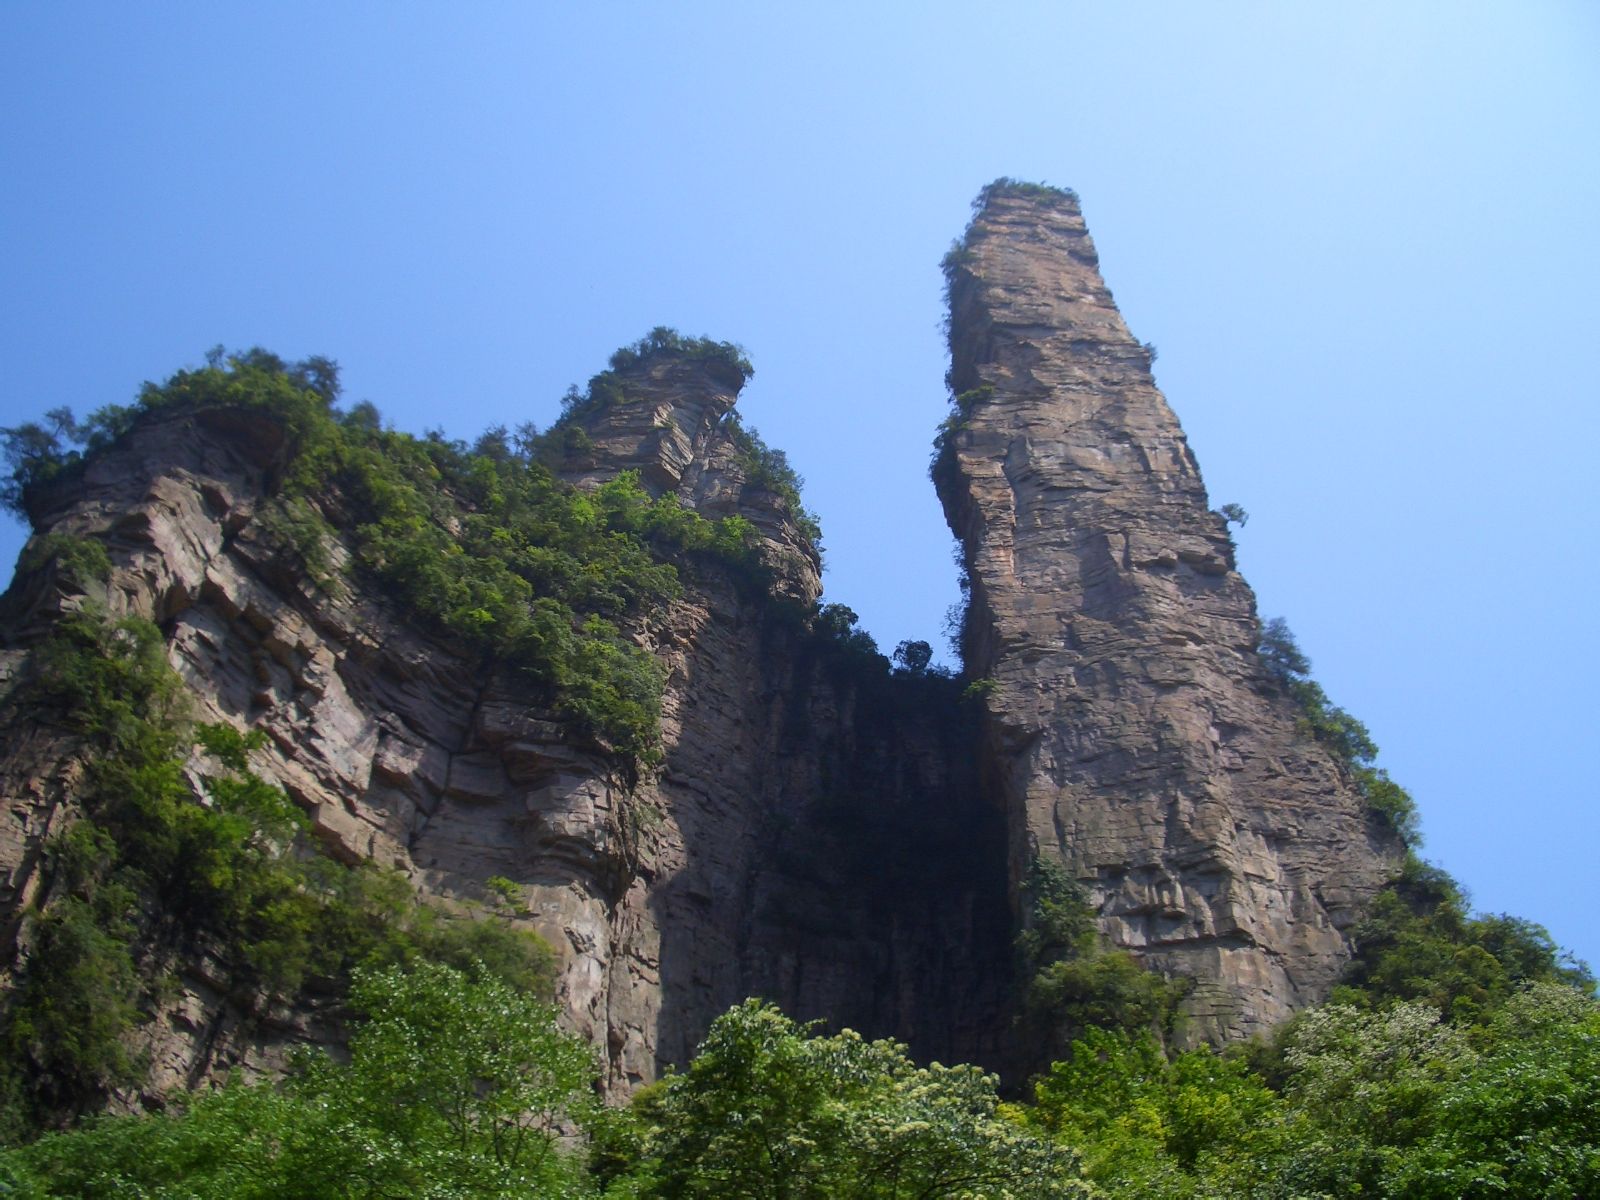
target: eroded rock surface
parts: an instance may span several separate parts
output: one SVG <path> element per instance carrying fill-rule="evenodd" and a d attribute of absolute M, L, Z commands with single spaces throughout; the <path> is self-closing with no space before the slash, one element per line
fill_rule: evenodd
<path fill-rule="evenodd" d="M 1152 380 L 1149 352 L 1130 334 L 1107 289 L 1075 198 L 1058 191 L 994 188 L 950 263 L 952 382 L 962 413 L 934 472 L 950 523 L 964 548 L 973 597 L 966 636 L 968 671 L 995 680 L 985 729 L 985 776 L 1008 812 L 1013 883 L 1039 854 L 1064 863 L 1089 886 L 1105 932 L 1153 966 L 1197 980 L 1191 1003 L 1202 1033 L 1220 1039 L 1259 1031 L 1324 996 L 1349 953 L 1344 932 L 1387 874 L 1399 846 L 1368 813 L 1346 770 L 1297 726 L 1299 713 L 1266 674 L 1256 652 L 1260 631 L 1252 592 L 1236 571 L 1231 538 L 1209 500 L 1179 423 Z"/>
<path fill-rule="evenodd" d="M 269 735 L 253 766 L 297 800 L 335 856 L 401 868 L 423 892 L 452 901 L 484 900 L 491 875 L 522 884 L 527 921 L 556 947 L 568 1024 L 603 1050 L 608 1087 L 619 1096 L 687 1058 L 715 1015 L 752 994 L 774 999 L 793 1015 L 909 1040 L 921 1055 L 951 1060 L 992 1058 L 1009 961 L 1001 816 L 978 797 L 973 723 L 917 683 L 859 669 L 807 633 L 797 617 L 820 591 L 818 558 L 781 496 L 750 484 L 725 419 L 737 389 L 723 374 L 671 356 L 654 356 L 623 375 L 626 401 L 584 419 L 589 445 L 562 473 L 585 488 L 635 469 L 653 493 L 673 492 L 709 517 L 741 514 L 760 532 L 774 576 L 767 594 L 703 565 L 687 576 L 684 596 L 635 632 L 669 672 L 662 713 L 663 766 L 630 787 L 611 761 L 534 703 L 515 672 L 415 627 L 334 545 L 328 586 L 312 581 L 265 520 L 283 440 L 270 420 L 220 410 L 144 422 L 47 503 L 38 530 L 95 538 L 106 545 L 114 570 L 94 597 L 113 615 L 136 613 L 159 623 L 200 720 L 225 720 Z M 289 1045 L 338 1036 L 314 1002 L 253 1016 L 227 996 L 212 963 L 176 963 L 176 994 L 143 1030 L 153 1065 L 149 1092 L 193 1086 L 230 1068 L 274 1070 Z M 12 934 L 43 879 L 41 846 L 72 814 L 73 743 L 17 715 L 0 761 L 5 914 Z M 9 595 L 7 672 L 79 595 L 48 571 L 19 579 Z"/>
<path fill-rule="evenodd" d="M 289 791 L 337 858 L 396 866 L 423 892 L 450 902 L 485 900 L 492 875 L 521 884 L 524 921 L 556 946 L 566 1021 L 602 1050 L 608 1089 L 619 1097 L 685 1060 L 715 1015 L 751 994 L 777 1000 L 792 1016 L 904 1039 L 919 1057 L 1009 1065 L 1017 888 L 1036 856 L 1057 860 L 1088 885 L 1104 931 L 1157 969 L 1194 978 L 1195 1031 L 1218 1041 L 1260 1030 L 1324 996 L 1348 953 L 1345 933 L 1399 851 L 1338 761 L 1298 728 L 1298 711 L 1261 666 L 1255 605 L 1177 422 L 1112 301 L 1075 202 L 1067 194 L 991 189 L 951 273 L 953 380 L 963 411 L 934 475 L 970 574 L 967 674 L 992 681 L 980 714 L 953 682 L 868 671 L 838 642 L 808 634 L 801 616 L 819 598 L 820 561 L 790 500 L 762 483 L 730 417 L 743 374 L 677 353 L 647 353 L 614 372 L 622 400 L 576 411 L 559 474 L 588 489 L 626 472 L 710 518 L 740 515 L 759 532 L 771 578 L 760 586 L 713 564 L 685 565 L 684 595 L 631 632 L 665 669 L 660 766 L 636 781 L 542 706 L 517 672 L 415 625 L 333 541 L 326 571 L 312 573 L 271 529 L 285 436 L 269 416 L 221 409 L 144 420 L 68 484 L 35 498 L 36 528 L 104 543 L 113 571 L 90 597 L 109 611 L 156 620 L 202 720 L 224 720 L 268 734 L 254 767 Z M 311 997 L 263 1014 L 226 992 L 226 973 L 205 952 L 171 966 L 175 985 L 145 1028 L 154 1092 L 197 1085 L 234 1067 L 271 1072 L 292 1044 L 337 1040 L 337 1011 Z M 46 878 L 43 845 L 74 816 L 75 745 L 14 707 L 0 750 L 0 927 L 13 953 Z M 46 567 L 20 576 L 6 597 L 0 699 L 57 617 L 86 598 Z M 336 529 L 351 520 L 332 495 L 311 498 Z"/>

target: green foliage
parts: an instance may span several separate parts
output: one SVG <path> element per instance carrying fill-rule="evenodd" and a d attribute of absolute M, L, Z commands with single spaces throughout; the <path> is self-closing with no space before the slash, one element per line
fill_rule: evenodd
<path fill-rule="evenodd" d="M 723 427 L 732 439 L 739 452 L 738 460 L 744 472 L 747 486 L 768 491 L 782 498 L 789 513 L 804 537 L 815 547 L 820 547 L 821 529 L 817 517 L 805 506 L 802 498 L 803 480 L 790 464 L 784 451 L 769 447 L 754 428 L 745 425 L 737 412 L 731 412 L 724 418 Z"/>
<path fill-rule="evenodd" d="M 993 396 L 993 386 L 985 385 L 956 394 L 951 401 L 951 409 L 936 431 L 929 467 L 929 475 L 936 485 L 949 478 L 955 463 L 955 438 L 960 431 L 966 429 L 977 406 Z"/>
<path fill-rule="evenodd" d="M 1167 1198 L 1255 1194 L 1271 1174 L 1292 1134 L 1286 1104 L 1239 1061 L 1219 1058 L 1207 1048 L 1183 1053 L 1168 1061 L 1150 1034 L 1091 1029 L 1034 1084 L 1035 1105 L 1024 1112 L 1029 1123 L 1082 1153 L 1086 1175 L 1111 1196 Z"/>
<path fill-rule="evenodd" d="M 1391 1194 L 1443 1200 L 1476 1196 L 1535 1196 L 1575 1200 L 1600 1194 L 1600 1008 L 1564 988 L 1545 985 L 1518 994 L 1498 1013 L 1486 1032 L 1483 1048 L 1440 1097 L 1411 1151 L 1393 1166 L 1385 1183 Z"/>
<path fill-rule="evenodd" d="M 317 476 L 332 475 L 364 519 L 353 532 L 357 556 L 417 616 L 489 656 L 502 658 L 521 668 L 578 728 L 634 761 L 649 761 L 654 753 L 662 680 L 652 657 L 625 634 L 623 623 L 643 616 L 679 594 L 678 571 L 661 556 L 676 551 L 716 552 L 730 549 L 738 536 L 690 516 L 675 504 L 652 501 L 630 472 L 587 495 L 559 483 L 543 465 L 518 455 L 497 458 L 468 454 L 458 445 L 382 433 L 375 444 L 332 443 L 305 462 L 307 490 Z"/>
<path fill-rule="evenodd" d="M 1242 506 L 1236 503 L 1229 503 L 1221 506 L 1217 511 L 1228 525 L 1237 525 L 1242 528 L 1248 523 L 1249 514 Z M 1283 632 L 1287 633 L 1287 629 L 1284 625 Z M 1269 630 L 1273 623 L 1269 623 Z M 1281 624 L 1281 618 L 1277 619 Z"/>
<path fill-rule="evenodd" d="M 915 676 L 925 675 L 931 670 L 932 648 L 928 642 L 920 640 L 902 640 L 896 647 L 892 656 L 896 671 Z"/>
<path fill-rule="evenodd" d="M 609 360 L 609 369 L 592 377 L 584 391 L 571 388 L 563 398 L 561 416 L 544 448 L 557 450 L 561 455 L 578 452 L 581 448 L 566 441 L 566 431 L 582 432 L 575 423 L 630 400 L 626 376 L 637 372 L 654 358 L 667 357 L 695 362 L 704 366 L 712 378 L 737 391 L 755 372 L 740 346 L 703 337 L 689 338 L 665 326 L 657 327 L 638 341 L 615 352 Z"/>
<path fill-rule="evenodd" d="M 947 291 L 946 297 L 948 301 L 948 288 L 951 280 L 958 269 L 971 261 L 972 253 L 965 238 L 958 238 L 953 240 L 940 262 L 940 269 L 945 278 Z"/>
<path fill-rule="evenodd" d="M 1596 1194 L 1600 1170 L 1600 1005 L 1569 987 L 1541 982 L 1515 992 L 1486 1024 L 1469 1031 L 1449 1025 L 1428 1003 L 1398 1003 L 1377 1012 L 1335 1003 L 1300 1014 L 1286 1034 L 1281 1084 L 1273 1089 L 1238 1060 L 1194 1050 L 1167 1060 L 1149 1036 L 1090 1031 L 1035 1084 L 1036 1105 L 1022 1112 L 1028 1123 L 1082 1152 L 1087 1175 L 1110 1197 L 1164 1198 L 1230 1196 L 1582 1197 Z"/>
<path fill-rule="evenodd" d="M 497 902 L 513 909 L 519 909 L 524 902 L 523 890 L 519 885 L 505 876 L 493 875 L 484 881 L 486 888 Z"/>
<path fill-rule="evenodd" d="M 999 177 L 982 188 L 973 202 L 972 206 L 974 213 L 982 212 L 992 199 L 1006 197 L 1023 198 L 1055 205 L 1067 204 L 1076 205 L 1078 201 L 1077 193 L 1069 188 L 1056 187 L 1042 182 L 1036 183 L 1008 177 Z"/>
<path fill-rule="evenodd" d="M 1362 794 L 1369 809 L 1407 846 L 1421 845 L 1420 822 L 1413 798 L 1383 771 L 1374 766 L 1379 751 L 1365 725 L 1343 709 L 1332 704 L 1322 686 L 1310 677 L 1311 663 L 1298 644 L 1283 617 L 1271 619 L 1263 628 L 1257 650 L 1268 675 L 1294 700 L 1301 712 L 1301 728 L 1329 749 L 1339 759 Z"/>
<path fill-rule="evenodd" d="M 1186 992 L 1186 986 L 1143 967 L 1126 950 L 1098 948 L 1089 955 L 1048 963 L 1031 979 L 1025 999 L 1024 1023 L 1038 1032 L 1045 1043 L 1057 1049 L 1076 1035 L 1093 1028 L 1168 1032 L 1176 1020 L 1178 1006 Z"/>
<path fill-rule="evenodd" d="M 85 736 L 96 751 L 106 755 L 145 758 L 168 757 L 177 746 L 176 724 L 186 711 L 179 680 L 166 661 L 164 643 L 156 626 L 138 617 L 108 619 L 100 608 L 89 605 L 59 618 L 50 638 L 35 649 L 29 697 L 40 715 Z"/>
<path fill-rule="evenodd" d="M 556 1029 L 552 1009 L 492 978 L 425 963 L 408 972 L 397 968 L 359 973 L 351 997 L 364 1018 L 351 1039 L 348 1063 L 312 1055 L 284 1087 L 233 1083 L 156 1116 L 110 1118 L 0 1154 L 0 1177 L 18 1197 L 147 1197 L 243 1200 L 331 1200 L 355 1196 L 528 1198 L 586 1195 L 580 1159 L 561 1147 L 558 1134 L 565 1122 L 587 1123 L 593 1108 L 593 1062 L 587 1046 Z"/>
<path fill-rule="evenodd" d="M 413 616 L 490 658 L 504 660 L 524 672 L 574 728 L 635 767 L 655 760 L 662 677 L 653 659 L 629 632 L 679 593 L 679 569 L 715 561 L 756 582 L 762 578 L 758 536 L 741 517 L 710 523 L 670 498 L 652 500 L 628 473 L 588 495 L 558 481 L 538 458 L 552 444 L 529 429 L 488 431 L 473 449 L 435 435 L 420 439 L 386 430 L 369 404 L 339 415 L 337 365 L 321 357 L 290 364 L 259 348 L 230 356 L 215 350 L 201 369 L 180 371 L 162 385 L 145 384 L 135 406 L 102 410 L 80 426 L 65 409 L 51 414 L 52 425 L 6 430 L 12 507 L 22 508 L 30 489 L 70 472 L 140 421 L 164 414 L 228 411 L 262 413 L 283 431 L 282 489 L 260 517 L 260 528 L 298 556 L 310 576 L 324 586 L 337 586 L 330 547 L 336 535 L 320 507 L 331 498 L 354 523 L 347 533 L 357 564 L 380 579 Z M 598 377 L 590 398 L 606 398 L 620 386 L 617 374 L 656 354 L 668 353 L 710 363 L 744 378 L 750 367 L 734 347 L 658 330 L 616 356 L 613 371 Z M 813 537 L 815 524 L 799 503 L 797 478 L 779 453 L 744 435 L 756 482 L 785 496 Z M 78 575 L 104 573 L 103 550 L 58 541 L 45 548 Z M 568 421 L 553 436 L 565 445 L 587 435 Z M 83 445 L 82 451 L 63 449 L 64 439 Z"/>
<path fill-rule="evenodd" d="M 52 533 L 28 542 L 18 564 L 18 573 L 25 574 L 53 565 L 60 578 L 80 591 L 107 580 L 111 571 L 111 564 L 104 544 L 100 540 L 63 533 Z"/>
<path fill-rule="evenodd" d="M 971 701 L 981 700 L 995 694 L 999 689 L 999 681 L 991 677 L 981 677 L 970 681 L 964 688 L 962 694 L 964 699 Z"/>
<path fill-rule="evenodd" d="M 706 337 L 686 337 L 670 327 L 658 326 L 638 341 L 615 352 L 608 361 L 611 369 L 618 372 L 631 370 L 657 355 L 666 355 L 721 367 L 735 387 L 742 386 L 755 372 L 742 348 L 732 343 L 715 341 Z"/>
<path fill-rule="evenodd" d="M 61 475 L 81 458 L 81 453 L 69 448 L 69 443 L 79 441 L 79 428 L 69 409 L 57 408 L 46 414 L 46 425 L 31 421 L 18 426 L 0 428 L 0 439 L 8 473 L 0 485 L 0 506 L 27 519 L 27 493 Z"/>
<path fill-rule="evenodd" d="M 1098 938 L 1095 916 L 1083 888 L 1059 863 L 1037 857 L 1032 863 L 1023 884 L 1025 923 L 1017 938 L 1017 950 L 1026 974 L 1032 975 L 1052 963 L 1066 958 L 1091 956 L 1097 948 Z"/>
<path fill-rule="evenodd" d="M 105 888 L 92 899 L 70 895 L 31 923 L 28 961 L 9 1000 L 4 1029 L 7 1073 L 17 1091 L 11 1099 L 24 1103 L 23 1122 L 30 1107 L 45 1111 L 77 1112 L 104 1090 L 131 1085 L 142 1077 L 146 1064 L 128 1048 L 126 1038 L 138 1021 L 139 982 L 131 951 L 133 895 L 124 888 Z"/>
<path fill-rule="evenodd" d="M 747 1001 L 715 1021 L 690 1069 L 639 1102 L 636 1154 L 643 1158 L 637 1194 L 662 1197 L 777 1196 L 834 1200 L 995 1195 L 1053 1197 L 1084 1194 L 1072 1154 L 1028 1133 L 1000 1112 L 992 1078 L 973 1067 L 916 1067 L 897 1043 L 865 1041 L 850 1031 L 822 1038 L 758 1001 Z"/>
<path fill-rule="evenodd" d="M 1424 1002 L 1463 1026 L 1486 1020 L 1520 990 L 1534 983 L 1561 984 L 1589 996 L 1595 983 L 1586 966 L 1562 956 L 1546 929 L 1531 922 L 1505 915 L 1471 916 L 1466 895 L 1447 873 L 1408 854 L 1398 877 L 1374 898 L 1354 932 L 1356 951 L 1337 998 L 1364 1007 L 1407 1001 Z"/>
<path fill-rule="evenodd" d="M 844 657 L 869 666 L 876 672 L 887 665 L 870 633 L 858 627 L 859 616 L 845 604 L 830 603 L 821 606 L 811 615 L 811 631 Z"/>
<path fill-rule="evenodd" d="M 1056 862 L 1036 858 L 1023 885 L 1023 897 L 1028 917 L 1017 940 L 1021 976 L 1026 982 L 1022 1006 L 1022 1022 L 1036 1058 L 1044 1062 L 1065 1051 L 1072 1041 L 1094 1028 L 1130 1031 L 1168 1033 L 1176 1019 L 1178 1006 L 1186 992 L 1185 984 L 1145 969 L 1127 952 L 1105 946 L 1098 933 L 1095 916 L 1079 884 Z"/>
<path fill-rule="evenodd" d="M 496 920 L 453 919 L 419 902 L 403 878 L 371 867 L 345 868 L 322 855 L 307 836 L 307 821 L 288 796 L 250 770 L 250 755 L 264 746 L 264 735 L 223 724 L 187 726 L 178 678 L 167 663 L 159 630 L 136 617 L 112 621 L 91 605 L 61 618 L 51 638 L 36 648 L 26 699 L 37 714 L 83 736 L 87 753 L 77 796 L 82 815 L 48 844 L 48 901 L 29 921 L 24 957 L 0 1025 L 11 1095 L 23 1126 L 92 1106 L 107 1090 L 137 1082 L 143 1065 L 127 1051 L 128 1037 L 159 980 L 151 977 L 158 949 L 203 944 L 220 951 L 237 987 L 247 994 L 291 995 L 310 978 L 333 987 L 358 964 L 436 961 L 484 972 L 542 995 L 553 979 L 553 954 L 542 941 Z M 185 758 L 196 745 L 210 762 L 197 796 L 185 774 Z"/>
<path fill-rule="evenodd" d="M 1440 1022 L 1438 1010 L 1419 1004 L 1399 1004 L 1375 1014 L 1331 1003 L 1304 1013 L 1294 1030 L 1285 1053 L 1291 1076 L 1287 1094 L 1302 1108 L 1316 1114 L 1320 1126 L 1337 1137 L 1379 1144 L 1402 1144 L 1415 1139 L 1445 1086 L 1462 1072 L 1472 1053 L 1464 1035 Z"/>
<path fill-rule="evenodd" d="M 1600 1009 L 1569 990 L 1544 986 L 1515 996 L 1487 1030 L 1488 1052 L 1480 1052 L 1428 1004 L 1400 1004 L 1375 1014 L 1333 1004 L 1307 1014 L 1298 1022 L 1287 1052 L 1291 1073 L 1287 1097 L 1311 1127 L 1284 1171 L 1285 1182 L 1299 1194 L 1439 1196 L 1586 1196 L 1600 1180 L 1600 1121 L 1594 1068 L 1600 1048 Z"/>
<path fill-rule="evenodd" d="M 1258 646 L 1258 652 L 1269 674 L 1280 683 L 1286 683 L 1294 679 L 1308 675 L 1311 669 L 1311 662 L 1300 648 L 1285 619 L 1281 617 L 1274 617 L 1263 626 Z"/>
<path fill-rule="evenodd" d="M 583 1121 L 593 1106 L 594 1061 L 589 1047 L 556 1029 L 554 1009 L 485 974 L 476 979 L 451 967 L 421 963 L 408 972 L 395 968 L 357 975 L 351 1003 L 368 1018 L 351 1039 L 348 1066 L 322 1057 L 307 1064 L 291 1092 L 320 1100 L 335 1119 L 334 1139 L 351 1150 L 341 1175 L 361 1182 L 369 1194 L 448 1195 L 496 1197 L 557 1195 L 576 1188 L 579 1163 L 561 1152 L 559 1139 L 563 1121 Z"/>
<path fill-rule="evenodd" d="M 264 507 L 256 519 L 258 527 L 295 553 L 308 576 L 321 587 L 336 586 L 333 574 L 333 562 L 329 546 L 336 534 L 317 508 L 303 497 L 279 497 L 276 502 Z"/>

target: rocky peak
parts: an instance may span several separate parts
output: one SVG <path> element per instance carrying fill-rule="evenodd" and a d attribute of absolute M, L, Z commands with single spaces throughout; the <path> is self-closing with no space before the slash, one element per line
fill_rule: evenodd
<path fill-rule="evenodd" d="M 619 1097 L 685 1060 L 716 1014 L 751 994 L 773 998 L 791 1014 L 906 1040 L 919 1056 L 1003 1065 L 1013 1057 L 1018 897 L 1036 859 L 1060 864 L 1087 887 L 1104 933 L 1161 971 L 1194 979 L 1195 1032 L 1221 1040 L 1262 1029 L 1326 994 L 1348 952 L 1345 934 L 1399 850 L 1343 762 L 1301 729 L 1300 712 L 1262 666 L 1255 604 L 1183 435 L 1107 290 L 1074 196 L 1012 184 L 992 186 L 949 265 L 954 412 L 942 431 L 934 476 L 972 585 L 964 657 L 985 698 L 979 715 L 956 679 L 891 671 L 880 655 L 800 616 L 820 594 L 817 535 L 786 459 L 739 422 L 734 406 L 750 368 L 735 347 L 658 330 L 616 356 L 537 447 L 541 459 L 581 489 L 636 471 L 644 489 L 714 518 L 743 518 L 763 541 L 775 605 L 746 558 L 681 558 L 681 586 L 565 664 L 567 679 L 596 680 L 595 664 L 637 656 L 660 692 L 647 769 L 628 771 L 558 703 L 555 680 L 418 603 L 383 555 L 423 546 L 422 572 L 454 560 L 465 511 L 441 492 L 376 553 L 342 484 L 295 475 L 289 427 L 268 417 L 308 401 L 279 371 L 261 384 L 276 403 L 156 406 L 31 500 L 37 535 L 6 601 L 0 673 L 0 937 L 22 948 L 0 972 L 27 968 L 27 928 L 53 902 L 50 839 L 83 816 L 81 740 L 5 698 L 34 648 L 87 593 L 108 612 L 152 619 L 197 718 L 261 733 L 251 766 L 295 801 L 336 860 L 386 865 L 453 916 L 538 930 L 555 949 L 558 1000 L 569 1026 L 602 1048 L 607 1091 Z M 145 981 L 150 1096 L 280 1064 L 291 1043 L 336 1038 L 314 996 L 266 1009 L 214 962 L 174 949 L 171 985 Z M 50 546 L 76 545 L 102 561 L 89 582 L 51 564 Z M 540 574 L 536 601 L 562 599 Z M 573 607 L 569 631 L 591 636 Z"/>
<path fill-rule="evenodd" d="M 626 470 L 638 470 L 642 484 L 654 494 L 685 493 L 703 468 L 709 447 L 718 436 L 723 419 L 732 411 L 745 378 L 716 360 L 694 359 L 670 352 L 657 352 L 595 378 L 588 399 L 575 402 L 564 421 L 582 430 L 590 444 L 569 445 L 561 475 L 579 486 L 595 486 Z"/>
<path fill-rule="evenodd" d="M 564 455 L 558 474 L 580 487 L 594 487 L 632 469 L 652 495 L 672 494 L 708 519 L 738 516 L 750 521 L 762 538 L 765 559 L 774 572 L 774 590 L 809 607 L 821 594 L 821 563 L 817 539 L 795 489 L 772 477 L 762 456 L 773 454 L 741 423 L 734 408 L 749 372 L 723 355 L 695 354 L 671 348 L 618 356 L 612 369 L 591 381 L 587 397 L 573 402 L 556 431 L 569 430 L 560 440 Z"/>
<path fill-rule="evenodd" d="M 1213 511 L 1180 424 L 1153 381 L 1149 353 L 1129 332 L 1098 270 L 1098 258 L 1074 195 L 1020 184 L 987 189 L 966 235 L 948 259 L 952 385 L 959 393 L 933 470 L 951 527 L 961 541 L 972 591 L 965 640 L 969 672 L 993 680 L 982 753 L 1009 819 L 1014 888 L 1037 856 L 1061 862 L 1088 887 L 1105 933 L 1155 967 L 1197 980 L 1190 1004 L 1202 1033 L 1223 1039 L 1263 1029 L 1324 995 L 1349 952 L 1344 931 L 1384 878 L 1398 846 L 1371 816 L 1346 767 L 1300 729 L 1297 709 L 1266 682 L 1256 649 L 1260 633 L 1253 594 L 1237 571 L 1225 522 Z"/>

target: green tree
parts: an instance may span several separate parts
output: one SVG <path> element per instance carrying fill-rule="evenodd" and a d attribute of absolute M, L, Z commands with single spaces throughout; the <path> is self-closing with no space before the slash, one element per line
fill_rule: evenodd
<path fill-rule="evenodd" d="M 919 640 L 903 640 L 896 646 L 892 657 L 897 670 L 916 675 L 927 674 L 932 658 L 932 647 L 928 642 Z"/>
<path fill-rule="evenodd" d="M 1498 1012 L 1486 1031 L 1480 1052 L 1467 1071 L 1439 1099 L 1426 1135 L 1389 1175 L 1390 1194 L 1444 1200 L 1460 1197 L 1523 1196 L 1573 1200 L 1600 1195 L 1600 1006 L 1567 987 L 1545 983 L 1518 993 Z"/>
<path fill-rule="evenodd" d="M 1017 938 L 1020 973 L 1026 982 L 1022 1000 L 1022 1026 L 1040 1067 L 1067 1051 L 1073 1041 L 1094 1027 L 1167 1034 L 1177 1017 L 1177 1007 L 1186 991 L 1187 980 L 1170 980 L 1141 966 L 1127 951 L 1108 947 L 1099 935 L 1095 916 L 1082 887 L 1059 863 L 1043 858 L 1034 861 L 1022 886 L 1027 922 Z"/>
<path fill-rule="evenodd" d="M 285 1086 L 231 1084 L 161 1115 L 108 1118 L 0 1155 L 0 1194 L 22 1197 L 144 1197 L 194 1200 L 374 1200 L 380 1198 L 543 1198 L 588 1195 L 581 1158 L 562 1148 L 561 1133 L 588 1123 L 594 1107 L 592 1055 L 586 1045 L 555 1029 L 553 1010 L 484 973 L 479 977 L 438 964 L 420 964 L 410 972 L 395 968 L 361 974 L 351 996 L 363 1018 L 351 1039 L 348 1063 L 322 1055 L 308 1057 Z"/>
<path fill-rule="evenodd" d="M 1238 1060 L 1220 1058 L 1206 1048 L 1185 1053 L 1168 1062 L 1150 1034 L 1092 1028 L 1035 1083 L 1035 1106 L 1026 1112 L 1030 1123 L 1083 1153 L 1087 1175 L 1110 1194 L 1152 1198 L 1249 1194 L 1268 1180 L 1290 1135 L 1289 1114 L 1284 1102 Z"/>
<path fill-rule="evenodd" d="M 830 1037 L 817 1036 L 768 1005 L 751 1000 L 716 1020 L 688 1071 L 646 1098 L 640 1140 L 644 1161 L 635 1181 L 642 1195 L 666 1197 L 759 1197 L 777 1200 L 849 1200 L 993 1196 L 1032 1197 L 1086 1195 L 1072 1153 L 1031 1134 L 999 1111 L 993 1078 L 970 1066 L 917 1068 L 895 1042 L 867 1042 L 849 1030 Z"/>

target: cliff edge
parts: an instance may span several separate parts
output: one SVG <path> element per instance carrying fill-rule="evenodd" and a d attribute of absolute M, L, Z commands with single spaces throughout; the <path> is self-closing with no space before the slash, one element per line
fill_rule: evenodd
<path fill-rule="evenodd" d="M 1014 889 L 1036 857 L 1061 863 L 1087 887 L 1104 933 L 1153 968 L 1196 981 L 1187 1007 L 1207 1037 L 1222 1040 L 1261 1031 L 1325 996 L 1349 954 L 1344 933 L 1394 868 L 1400 843 L 1371 812 L 1346 767 L 1303 729 L 1300 710 L 1262 666 L 1254 595 L 1238 573 L 1225 520 L 1212 508 L 1179 422 L 1153 381 L 1150 351 L 1130 334 L 1099 272 L 1098 256 L 1073 193 L 1003 182 L 984 191 L 965 236 L 947 259 L 953 414 L 941 434 L 933 475 L 951 527 L 961 543 L 971 595 L 963 642 L 969 675 L 991 680 L 981 758 L 985 781 L 1007 814 Z"/>
<path fill-rule="evenodd" d="M 1191 1036 L 1219 1042 L 1262 1031 L 1326 995 L 1349 955 L 1347 932 L 1398 862 L 1401 841 L 1262 655 L 1254 600 L 1180 428 L 1108 292 L 1074 195 L 1006 181 L 987 188 L 948 265 L 953 412 L 940 431 L 932 476 L 962 551 L 969 594 L 961 680 L 914 662 L 893 670 L 841 606 L 822 606 L 818 531 L 785 458 L 739 422 L 735 401 L 751 369 L 736 347 L 659 330 L 617 354 L 546 433 L 491 431 L 474 447 L 382 431 L 374 412 L 338 411 L 325 360 L 290 366 L 259 351 L 178 375 L 95 428 L 84 453 L 40 457 L 35 479 L 13 479 L 36 531 L 3 606 L 0 676 L 0 914 L 10 1006 L 56 1004 L 44 947 L 71 934 L 116 970 L 83 968 L 115 992 L 102 1061 L 66 1090 L 42 1040 L 20 1051 L 43 1120 L 104 1105 L 144 1105 L 236 1070 L 274 1072 L 294 1043 L 336 1043 L 352 963 L 301 945 L 293 972 L 266 962 L 292 925 L 223 891 L 221 870 L 174 890 L 142 861 L 154 825 L 218 807 L 216 728 L 247 736 L 230 752 L 309 826 L 306 844 L 236 824 L 230 854 L 327 927 L 335 900 L 364 947 L 417 896 L 470 948 L 490 925 L 541 935 L 565 1023 L 601 1049 L 607 1091 L 619 1097 L 685 1061 L 718 1013 L 756 994 L 795 1016 L 907 1041 L 916 1056 L 1024 1070 L 1016 935 L 1032 918 L 1026 890 L 1036 863 L 1057 867 L 1082 884 L 1101 935 L 1157 972 L 1187 980 Z M 138 653 L 141 680 L 180 678 L 187 697 L 163 724 L 141 715 L 143 770 L 160 804 L 133 813 L 70 698 L 113 658 Z M 118 722 L 146 703 L 125 694 Z M 270 874 L 292 858 L 316 870 Z"/>

